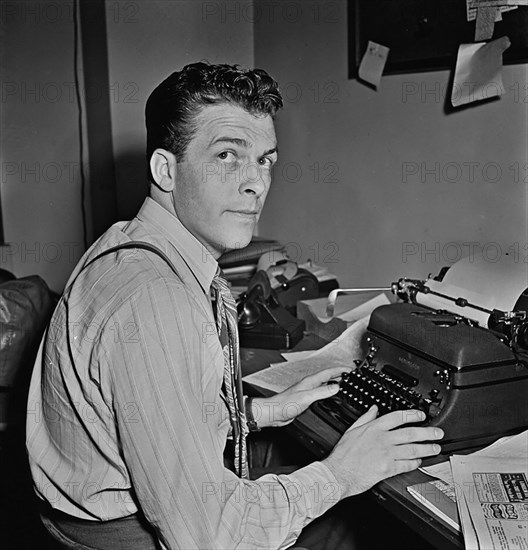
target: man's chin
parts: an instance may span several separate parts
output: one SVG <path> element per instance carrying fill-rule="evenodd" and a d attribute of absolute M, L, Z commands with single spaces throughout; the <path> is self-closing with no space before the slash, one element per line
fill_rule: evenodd
<path fill-rule="evenodd" d="M 222 248 L 222 254 L 230 251 L 243 249 L 250 243 L 253 235 L 251 231 L 251 234 L 247 234 L 243 235 L 239 234 L 237 236 L 230 239 L 226 239 L 225 243 L 223 243 Z"/>

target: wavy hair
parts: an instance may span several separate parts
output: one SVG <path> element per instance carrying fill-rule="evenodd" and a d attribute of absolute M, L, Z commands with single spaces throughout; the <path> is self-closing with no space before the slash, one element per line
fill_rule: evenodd
<path fill-rule="evenodd" d="M 236 65 L 219 64 L 215 65 L 201 62 L 187 65 L 181 71 L 173 73 L 154 89 L 147 101 L 146 107 L 147 149 L 148 160 L 156 148 L 162 148 L 173 153 L 178 161 L 183 160 L 188 144 L 196 133 L 195 118 L 204 106 L 225 103 L 232 103 L 238 105 L 253 115 L 269 115 L 273 117 L 283 105 L 282 97 L 277 82 L 265 71 L 261 69 L 242 70 Z"/>

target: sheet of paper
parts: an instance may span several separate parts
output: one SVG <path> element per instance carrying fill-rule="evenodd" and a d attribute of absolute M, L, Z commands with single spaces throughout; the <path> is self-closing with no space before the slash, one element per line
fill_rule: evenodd
<path fill-rule="evenodd" d="M 528 0 L 473 0 L 469 2 L 472 7 L 489 6 L 511 6 L 528 5 Z"/>
<path fill-rule="evenodd" d="M 471 456 L 493 458 L 518 458 L 528 460 L 528 430 L 516 435 L 504 437 L 496 441 L 487 447 L 466 456 Z M 424 472 L 445 482 L 452 485 L 454 481 L 449 460 L 441 463 L 426 467 L 419 468 Z"/>
<path fill-rule="evenodd" d="M 473 524 L 467 503 L 464 493 L 461 490 L 457 496 L 457 504 L 460 522 L 464 538 L 464 542 L 465 550 L 481 550 L 479 546 L 478 540 L 475 528 Z"/>
<path fill-rule="evenodd" d="M 292 361 L 301 360 L 306 358 L 310 356 L 314 353 L 314 350 L 306 350 L 302 351 L 292 352 L 287 352 L 281 353 L 281 356 L 287 361 Z"/>
<path fill-rule="evenodd" d="M 313 304 L 312 311 L 317 320 L 322 323 L 329 323 L 335 317 L 340 319 L 348 323 L 352 323 L 366 316 L 371 314 L 374 309 L 382 305 L 391 303 L 385 294 L 382 293 L 362 303 L 351 308 L 349 303 L 347 306 L 347 300 L 353 300 L 353 303 L 357 303 L 358 298 L 358 294 L 352 295 L 343 294 L 338 296 L 336 301 L 334 317 L 329 317 L 326 312 L 327 299 L 321 299 L 309 300 L 310 304 Z"/>
<path fill-rule="evenodd" d="M 459 47 L 455 72 L 455 76 L 451 96 L 451 103 L 455 107 L 476 101 L 479 101 L 504 94 L 505 90 L 502 80 L 502 54 L 510 45 L 510 39 L 504 36 L 488 43 L 462 44 Z"/>
<path fill-rule="evenodd" d="M 468 302 L 490 310 L 496 309 L 506 311 L 511 311 L 521 295 L 528 286 L 528 264 L 523 262 L 514 254 L 501 254 L 500 259 L 493 255 L 496 251 L 475 248 L 471 254 L 451 266 L 441 282 L 430 280 L 425 283 L 430 289 L 455 298 L 461 297 L 466 298 Z M 446 309 L 452 312 L 477 321 L 486 328 L 489 314 L 467 307 L 457 307 L 452 301 L 430 294 L 419 294 L 416 299 L 423 305 L 437 309 Z"/>
<path fill-rule="evenodd" d="M 321 349 L 314 352 L 306 358 L 273 364 L 268 368 L 244 377 L 245 382 L 276 392 L 281 392 L 305 377 L 330 367 L 341 366 L 345 372 L 354 367 L 354 359 L 363 359 L 362 343 L 364 339 L 370 316 L 367 316 L 353 324 L 335 340 L 331 342 Z"/>
<path fill-rule="evenodd" d="M 373 85 L 378 88 L 386 61 L 389 53 L 389 48 L 371 41 L 369 40 L 366 51 L 360 63 L 358 74 L 361 79 Z"/>
<path fill-rule="evenodd" d="M 477 15 L 477 7 L 480 5 L 487 5 L 487 2 L 481 2 L 478 0 L 466 0 L 466 9 L 467 21 L 471 21 L 476 19 Z M 517 9 L 518 5 L 504 5 L 506 2 L 499 0 L 497 4 L 495 4 L 498 8 L 496 16 L 495 22 L 502 20 L 502 13 L 505 12 Z"/>
<path fill-rule="evenodd" d="M 495 247 L 483 248 L 474 247 L 472 253 L 461 259 L 450 267 L 443 280 L 448 283 L 464 288 L 473 288 L 478 294 L 493 294 L 497 296 L 492 303 L 496 308 L 500 303 L 502 308 L 512 307 L 522 291 L 528 286 L 528 263 L 524 262 L 524 258 L 515 253 L 515 250 L 505 251 L 511 253 L 499 253 Z M 501 286 L 512 287 L 502 291 Z"/>
<path fill-rule="evenodd" d="M 390 302 L 385 294 L 381 294 L 357 307 L 341 314 L 339 317 L 348 323 L 352 323 L 357 321 L 372 313 L 373 310 L 382 305 L 390 304 Z"/>
<path fill-rule="evenodd" d="M 474 40 L 477 41 L 489 40 L 493 37 L 495 22 L 500 11 L 496 6 L 479 6 L 477 9 L 477 14 Z"/>
<path fill-rule="evenodd" d="M 494 458 L 454 455 L 450 460 L 453 472 L 461 522 L 467 548 L 466 532 L 469 534 L 473 528 L 478 542 L 477 548 L 489 550 L 525 550 L 528 546 L 528 463 L 527 459 L 505 458 Z M 463 509 L 465 503 L 467 510 Z M 468 522 L 467 512 L 470 516 Z"/>
<path fill-rule="evenodd" d="M 335 305 L 335 310 L 333 318 L 327 315 L 327 306 L 328 302 L 327 298 L 320 298 L 298 302 L 297 309 L 297 316 L 305 321 L 307 331 L 316 335 L 328 342 L 333 341 L 342 333 L 354 322 L 367 315 L 371 314 L 373 310 L 382 305 L 389 304 L 390 301 L 386 294 L 381 294 L 375 295 L 374 291 L 356 294 L 345 294 L 339 295 Z M 372 297 L 365 301 L 367 296 Z"/>

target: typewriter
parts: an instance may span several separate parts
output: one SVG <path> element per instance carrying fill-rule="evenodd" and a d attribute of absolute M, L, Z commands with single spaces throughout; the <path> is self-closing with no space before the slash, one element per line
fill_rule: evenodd
<path fill-rule="evenodd" d="M 484 306 L 474 302 L 476 294 L 469 291 L 470 299 L 458 294 L 459 288 L 448 284 L 442 285 L 442 277 L 423 281 L 403 278 L 389 287 L 401 301 L 374 309 L 369 322 L 362 359 L 351 358 L 351 370 L 342 374 L 339 393 L 335 396 L 315 403 L 311 408 L 341 434 L 372 405 L 377 405 L 380 415 L 397 410 L 420 409 L 427 415 L 422 425 L 440 426 L 446 434 L 442 442 L 443 453 L 486 445 L 501 436 L 516 432 L 528 426 L 528 294 L 526 276 L 519 272 L 514 285 L 510 284 L 507 291 L 509 303 L 516 288 L 522 288 L 511 310 L 496 309 L 496 299 L 488 297 Z M 454 289 L 455 295 L 447 294 Z M 496 276 L 491 279 L 496 285 Z"/>

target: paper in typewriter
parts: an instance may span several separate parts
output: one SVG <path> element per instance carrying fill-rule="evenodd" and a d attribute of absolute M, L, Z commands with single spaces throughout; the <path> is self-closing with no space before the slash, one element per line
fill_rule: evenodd
<path fill-rule="evenodd" d="M 486 250 L 478 250 L 471 255 L 462 259 L 450 267 L 442 282 L 428 280 L 426 284 L 431 290 L 456 298 L 463 297 L 471 303 L 489 310 L 497 309 L 504 311 L 511 311 L 522 293 L 528 288 L 528 263 L 524 263 L 523 259 L 514 254 L 509 255 L 503 254 L 496 260 L 490 251 L 487 255 Z M 417 302 L 423 305 L 437 309 L 444 309 L 479 322 L 481 326 L 487 327 L 489 314 L 469 307 L 458 307 L 451 301 L 434 295 L 419 293 L 417 297 Z"/>

